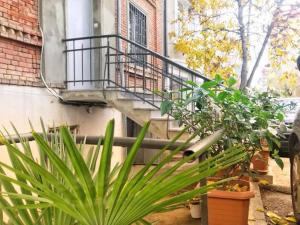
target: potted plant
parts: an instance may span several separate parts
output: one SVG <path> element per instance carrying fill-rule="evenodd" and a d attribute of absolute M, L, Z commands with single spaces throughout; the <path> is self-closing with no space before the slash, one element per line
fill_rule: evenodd
<path fill-rule="evenodd" d="M 225 225 L 248 225 L 248 215 L 250 199 L 254 197 L 254 192 L 250 191 L 249 182 L 244 180 L 237 180 L 230 183 L 222 188 L 220 188 L 213 190 L 208 193 L 208 225 L 218 225 L 220 224 Z"/>
<path fill-rule="evenodd" d="M 224 151 L 227 147 L 238 147 L 243 149 L 248 156 L 244 161 L 225 170 L 221 171 L 217 175 L 223 178 L 235 176 L 244 176 L 251 173 L 250 168 L 251 160 L 256 153 L 261 151 L 260 139 L 264 137 L 276 143 L 276 138 L 275 129 L 271 126 L 277 122 L 283 120 L 283 115 L 280 110 L 267 93 L 260 93 L 253 91 L 244 91 L 234 88 L 236 81 L 234 78 L 222 79 L 220 75 L 216 75 L 215 79 L 202 84 L 198 84 L 192 81 L 187 81 L 186 86 L 179 90 L 180 94 L 174 94 L 174 90 L 169 96 L 165 96 L 165 101 L 162 102 L 161 108 L 162 114 L 167 113 L 171 113 L 175 119 L 179 121 L 179 123 L 190 127 L 192 133 L 198 132 L 200 137 L 202 138 L 219 129 L 223 128 L 225 132 L 223 138 L 210 148 L 209 155 L 214 155 Z M 242 195 L 247 198 L 242 201 L 247 205 L 253 193 L 248 191 L 241 193 L 234 191 L 229 191 L 229 195 Z M 214 193 L 226 192 L 226 189 L 214 191 L 210 193 L 211 198 Z M 230 212 L 223 211 L 223 216 L 231 217 Z M 278 163 L 282 165 L 280 158 L 275 154 Z M 208 204 L 208 213 L 210 210 L 212 204 Z M 175 101 L 173 96 L 179 96 Z M 239 225 L 237 222 L 232 224 Z M 201 208 L 205 209 L 206 205 Z"/>
<path fill-rule="evenodd" d="M 260 108 L 260 112 L 258 112 L 259 118 L 252 125 L 254 130 L 259 131 L 257 132 L 256 147 L 253 155 L 252 156 L 251 162 L 253 165 L 253 170 L 259 173 L 266 174 L 268 171 L 269 156 L 271 155 L 274 160 L 275 160 L 279 167 L 283 168 L 283 164 L 280 158 L 277 154 L 280 146 L 279 137 L 279 132 L 281 124 L 284 119 L 283 112 L 286 108 L 291 106 L 289 105 L 282 105 L 272 96 L 266 92 L 260 93 L 256 92 L 252 92 L 251 96 L 251 100 L 256 106 L 256 107 Z"/>
<path fill-rule="evenodd" d="M 269 161 L 269 157 L 270 153 L 268 143 L 266 139 L 265 138 L 261 138 L 263 139 L 260 139 L 260 146 L 258 151 L 256 151 L 251 160 L 251 162 L 253 166 L 253 170 L 261 174 L 266 174 L 268 171 Z"/>
<path fill-rule="evenodd" d="M 191 216 L 192 218 L 197 219 L 201 218 L 201 201 L 199 197 L 197 197 L 193 198 L 193 199 L 189 201 L 189 205 Z"/>
<path fill-rule="evenodd" d="M 182 150 L 183 145 L 169 153 L 167 146 L 161 149 L 157 155 L 140 170 L 132 175 L 133 161 L 142 144 L 150 123 L 146 123 L 131 148 L 124 162 L 119 165 L 113 166 L 114 120 L 108 124 L 104 138 L 99 140 L 97 145 L 91 148 L 83 143 L 76 142 L 76 136 L 72 135 L 67 127 L 62 127 L 54 134 L 32 132 L 32 137 L 38 147 L 38 153 L 24 137 L 19 137 L 21 144 L 17 146 L 14 139 L 0 135 L 0 145 L 5 145 L 11 162 L 4 159 L 0 160 L 0 181 L 2 188 L 0 196 L 0 207 L 5 216 L 9 218 L 9 224 L 49 224 L 49 221 L 56 224 L 73 225 L 77 224 L 88 225 L 100 224 L 104 225 L 119 224 L 125 225 L 138 224 L 150 224 L 145 217 L 150 214 L 170 211 L 196 196 L 203 194 L 229 180 L 224 180 L 178 194 L 178 192 L 197 183 L 199 179 L 213 175 L 217 171 L 228 167 L 244 160 L 245 154 L 241 149 L 232 148 L 215 156 L 209 157 L 206 162 L 198 163 L 188 168 L 180 167 L 193 158 L 208 151 L 208 147 L 215 143 L 222 135 L 213 133 L 207 138 L 200 141 L 199 151 L 181 160 L 176 164 L 166 169 L 165 166 L 171 161 L 173 156 Z M 151 165 L 160 157 L 164 157 L 155 168 Z M 84 149 L 89 149 L 88 155 L 84 154 Z M 174 142 L 180 137 L 176 137 L 170 144 Z M 33 153 L 37 156 L 39 160 L 33 157 Z M 210 168 L 206 168 L 209 162 Z"/>
<path fill-rule="evenodd" d="M 262 149 L 258 151 L 252 156 L 251 162 L 253 166 L 253 170 L 259 173 L 260 174 L 266 174 L 268 173 L 269 159 L 269 154 L 270 154 L 269 150 L 266 150 Z"/>

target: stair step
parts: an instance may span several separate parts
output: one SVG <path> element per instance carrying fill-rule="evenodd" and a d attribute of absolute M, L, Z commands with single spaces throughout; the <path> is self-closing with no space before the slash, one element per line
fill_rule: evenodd
<path fill-rule="evenodd" d="M 152 110 L 151 113 L 151 118 L 160 118 L 169 119 L 170 121 L 175 119 L 173 118 L 175 117 L 169 116 L 166 114 L 162 116 L 161 113 L 162 112 L 158 109 L 156 110 Z"/>
<path fill-rule="evenodd" d="M 153 112 L 159 111 L 160 113 L 160 110 L 159 109 L 155 107 L 151 108 L 146 108 L 146 109 L 143 107 L 136 107 L 133 109 L 139 111 L 140 110 L 142 114 L 142 111 L 146 111 L 145 110 Z"/>
<path fill-rule="evenodd" d="M 156 109 L 156 110 L 160 108 L 160 104 L 156 104 L 155 103 L 156 107 L 146 102 L 135 100 L 133 102 L 133 108 L 136 109 L 134 108 L 145 109 Z"/>
<path fill-rule="evenodd" d="M 182 129 L 177 129 L 169 128 L 168 133 L 168 137 L 171 139 L 175 137 L 181 130 L 182 132 Z M 184 133 L 183 133 L 179 139 L 180 140 L 187 140 L 190 136 L 190 134 L 186 132 Z"/>
<path fill-rule="evenodd" d="M 159 117 L 152 117 L 151 115 L 151 120 L 158 121 L 163 121 L 167 122 L 167 121 L 171 122 L 172 120 L 176 120 L 175 119 L 170 117 L 170 118 L 165 117 L 167 116 Z"/>
<path fill-rule="evenodd" d="M 129 98 L 125 97 L 127 98 L 118 98 L 118 100 L 125 101 L 132 101 L 139 105 L 140 104 L 142 104 L 143 107 L 145 104 L 151 105 L 154 104 L 156 106 L 155 109 L 159 109 L 161 104 L 161 101 L 154 101 L 154 102 L 151 100 L 147 101 L 147 99 L 145 99 L 145 101 L 142 100 L 138 98 Z M 139 108 L 138 106 L 137 108 Z"/>
<path fill-rule="evenodd" d="M 129 95 L 133 95 L 132 93 L 136 94 L 137 95 L 147 95 L 152 96 L 153 94 L 154 93 L 148 90 L 146 90 L 142 88 L 136 88 L 132 87 L 128 88 L 128 87 L 121 88 L 114 86 L 105 86 L 105 90 L 108 90 L 117 91 L 123 94 Z M 123 89 L 126 88 L 127 90 Z"/>
<path fill-rule="evenodd" d="M 183 127 L 170 127 L 169 130 L 171 132 L 179 132 L 183 130 L 185 128 Z"/>
<path fill-rule="evenodd" d="M 159 98 L 160 99 L 156 98 L 158 99 L 149 98 L 145 97 L 146 98 L 141 99 L 141 98 L 134 96 L 118 96 L 118 99 L 121 100 L 136 100 L 144 102 L 144 100 L 143 99 L 145 99 L 145 101 L 153 102 L 155 103 L 159 103 L 159 104 L 161 103 L 161 99 Z"/>
<path fill-rule="evenodd" d="M 170 127 L 171 129 L 175 128 L 173 129 L 178 129 L 182 130 L 184 127 L 182 125 L 180 126 L 178 121 L 176 119 L 175 121 L 175 117 L 174 119 L 170 121 Z"/>
<path fill-rule="evenodd" d="M 135 93 L 135 94 L 128 92 L 124 92 L 120 91 L 118 95 L 118 98 L 122 99 L 135 100 L 140 100 L 145 99 L 149 101 L 160 102 L 161 102 L 161 98 L 156 96 L 155 95 L 153 99 L 153 95 L 151 92 L 150 94 L 144 93 L 146 94 L 140 93 Z M 139 95 L 141 97 L 138 97 Z M 136 96 L 137 94 L 138 96 Z"/>

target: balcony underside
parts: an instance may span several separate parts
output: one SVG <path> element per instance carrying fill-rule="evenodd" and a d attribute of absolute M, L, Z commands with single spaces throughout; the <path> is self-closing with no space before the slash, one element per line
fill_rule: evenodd
<path fill-rule="evenodd" d="M 67 90 L 61 92 L 61 95 L 65 103 L 73 103 L 85 105 L 91 104 L 92 105 L 105 105 L 107 102 L 105 100 L 104 94 L 102 90 Z"/>

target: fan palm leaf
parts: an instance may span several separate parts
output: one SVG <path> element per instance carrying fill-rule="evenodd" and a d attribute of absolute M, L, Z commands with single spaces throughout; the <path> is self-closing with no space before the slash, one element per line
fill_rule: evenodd
<path fill-rule="evenodd" d="M 133 162 L 147 132 L 150 123 L 145 124 L 123 163 L 117 166 L 112 166 L 114 129 L 114 123 L 112 119 L 107 126 L 104 140 L 99 140 L 98 145 L 90 149 L 88 153 L 84 155 L 85 143 L 77 144 L 75 138 L 66 127 L 61 127 L 60 131 L 48 138 L 49 135 L 33 132 L 33 137 L 39 149 L 40 161 L 34 160 L 32 150 L 26 140 L 22 140 L 23 150 L 9 139 L 1 138 L 1 142 L 5 145 L 11 160 L 11 165 L 5 162 L 0 162 L 0 179 L 3 189 L 0 199 L 0 207 L 13 224 L 28 225 L 35 224 L 48 225 L 49 224 L 111 225 L 151 224 L 144 219 L 148 214 L 172 210 L 199 194 L 203 194 L 228 180 L 224 180 L 179 194 L 173 195 L 204 178 L 214 175 L 218 170 L 226 168 L 245 159 L 245 153 L 242 149 L 234 147 L 202 162 L 186 168 L 181 167 L 193 158 L 209 151 L 211 145 L 217 142 L 222 135 L 222 131 L 217 132 L 202 141 L 202 147 L 192 155 L 179 161 L 171 166 L 167 167 L 173 156 L 187 146 L 192 137 L 179 147 L 170 153 L 167 146 L 159 151 L 155 157 L 138 172 L 133 173 Z M 158 158 L 162 158 L 156 167 L 152 165 Z M 174 143 L 184 131 L 174 138 L 170 144 Z M 15 176 L 10 176 L 4 171 L 8 171 Z M 13 214 L 17 209 L 18 215 Z"/>

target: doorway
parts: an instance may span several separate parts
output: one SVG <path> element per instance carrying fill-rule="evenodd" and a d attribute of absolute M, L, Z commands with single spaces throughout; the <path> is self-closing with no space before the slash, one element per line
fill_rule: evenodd
<path fill-rule="evenodd" d="M 74 81 L 68 83 L 68 89 L 74 90 L 83 89 L 91 89 L 93 85 L 91 81 L 93 76 L 93 57 L 92 50 L 89 49 L 85 50 L 80 50 L 92 47 L 89 38 L 84 40 L 77 40 L 73 42 L 68 42 L 68 49 L 76 49 L 76 51 L 66 53 L 67 55 L 67 81 Z M 66 0 L 65 6 L 66 10 L 66 38 L 89 37 L 93 35 L 92 17 L 93 13 L 92 0 Z"/>
<path fill-rule="evenodd" d="M 134 161 L 134 164 L 137 165 L 144 165 L 152 159 L 156 154 L 159 150 L 155 149 L 151 149 L 141 148 L 138 152 Z M 134 121 L 127 117 L 126 121 L 127 125 L 127 136 L 130 137 L 137 137 L 142 128 L 139 124 L 135 123 Z M 149 133 L 147 133 L 145 137 L 146 138 L 150 138 L 153 136 Z M 157 162 L 153 163 L 155 164 L 159 163 Z M 128 151 L 130 150 L 129 148 Z"/>

